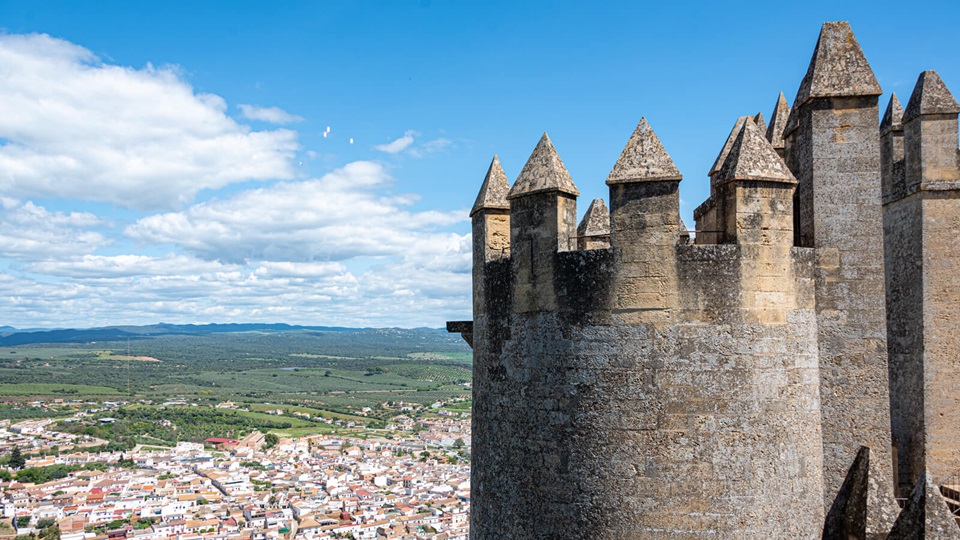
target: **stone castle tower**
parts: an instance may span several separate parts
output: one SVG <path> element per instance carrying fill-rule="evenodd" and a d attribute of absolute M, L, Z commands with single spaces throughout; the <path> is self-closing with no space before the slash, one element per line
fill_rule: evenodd
<path fill-rule="evenodd" d="M 960 107 L 934 71 L 923 72 L 904 111 L 894 95 L 882 122 L 878 124 L 880 87 L 848 23 L 825 23 L 791 110 L 781 93 L 767 127 L 762 115 L 739 117 L 710 172 L 710 198 L 695 210 L 696 234 L 692 240 L 679 215 L 679 171 L 646 119 L 642 118 L 608 177 L 609 205 L 594 200 L 578 227 L 575 185 L 547 134 L 543 135 L 512 187 L 495 157 L 471 212 L 474 248 L 474 320 L 450 324 L 474 346 L 474 407 L 471 535 L 474 539 L 779 538 L 839 539 L 960 538 L 939 486 L 960 468 L 960 335 L 955 330 L 960 316 L 960 158 L 957 118 Z M 899 492 L 907 499 L 902 510 L 894 498 Z"/>

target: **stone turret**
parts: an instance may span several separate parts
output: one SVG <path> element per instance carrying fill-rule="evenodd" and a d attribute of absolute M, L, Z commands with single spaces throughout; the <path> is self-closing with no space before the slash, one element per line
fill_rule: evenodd
<path fill-rule="evenodd" d="M 486 263 L 510 258 L 510 207 L 506 198 L 510 188 L 498 157 L 494 156 L 486 174 L 471 212 L 473 247 L 473 269 L 474 285 L 485 283 L 484 275 Z M 484 315 L 487 309 L 486 303 L 487 297 L 483 288 L 478 286 L 473 290 L 474 308 L 474 318 Z"/>
<path fill-rule="evenodd" d="M 957 163 L 959 105 L 935 71 L 925 71 L 920 75 L 902 118 L 904 175 L 900 190 L 895 188 L 884 208 L 885 250 L 887 261 L 887 293 L 892 425 L 898 451 L 899 484 L 903 495 L 926 470 L 939 480 L 960 469 L 960 434 L 956 414 L 960 407 L 960 371 L 956 361 L 960 340 L 956 330 L 956 321 L 960 320 L 960 291 L 956 286 L 956 271 L 960 264 L 960 168 Z"/>
<path fill-rule="evenodd" d="M 960 181 L 957 165 L 958 122 L 957 117 L 960 107 L 958 103 L 935 71 L 929 70 L 921 74 L 903 115 L 905 172 L 905 181 L 907 190 L 916 189 L 919 183 L 948 183 Z"/>
<path fill-rule="evenodd" d="M 618 275 L 617 300 L 618 314 L 627 319 L 646 316 L 675 305 L 676 275 L 673 259 L 673 247 L 677 244 L 681 230 L 678 210 L 679 200 L 678 186 L 682 176 L 645 117 L 639 123 L 609 175 L 606 182 L 610 189 L 611 215 L 611 242 L 615 247 L 615 258 L 620 262 Z"/>
<path fill-rule="evenodd" d="M 606 205 L 603 200 L 598 198 L 593 200 L 589 206 L 577 229 L 577 249 L 581 250 L 594 249 L 606 249 L 610 247 L 610 215 Z"/>
<path fill-rule="evenodd" d="M 714 195 L 718 183 L 718 176 L 730 151 L 745 123 L 751 117 L 741 116 L 736 121 L 733 128 L 724 143 L 708 174 L 710 181 L 711 193 L 710 197 L 695 209 L 693 213 L 696 233 L 695 244 L 711 244 L 726 243 L 724 219 L 721 213 L 721 209 L 718 205 L 719 200 Z"/>
<path fill-rule="evenodd" d="M 898 510 L 894 500 L 886 349 L 883 242 L 878 108 L 879 84 L 847 22 L 824 23 L 807 72 L 801 84 L 784 133 L 786 162 L 797 179 L 797 245 L 817 248 L 816 295 L 822 402 L 825 507 L 830 505 L 861 445 L 871 449 L 867 526 L 868 538 L 880 538 L 888 532 Z"/>
<path fill-rule="evenodd" d="M 647 121 L 642 118 L 609 175 L 611 209 L 610 249 L 566 250 L 559 245 L 569 221 L 562 219 L 576 189 L 546 138 L 509 192 L 511 234 L 510 275 L 489 286 L 498 261 L 486 263 L 486 293 L 513 298 L 514 309 L 486 315 L 475 341 L 473 510 L 471 532 L 475 539 L 535 537 L 577 539 L 616 537 L 657 538 L 665 531 L 685 531 L 686 538 L 755 537 L 817 538 L 823 521 L 821 456 L 811 250 L 792 247 L 792 196 L 795 180 L 752 120 L 740 124 L 715 175 L 716 185 L 731 196 L 720 201 L 731 209 L 730 245 L 689 245 L 679 218 L 678 184 L 683 177 Z M 585 222 L 601 212 L 596 202 Z"/>
<path fill-rule="evenodd" d="M 772 121 L 769 125 L 766 132 L 766 137 L 781 158 L 784 156 L 784 144 L 783 133 L 790 115 L 790 107 L 782 92 L 780 92 L 778 99 L 771 117 Z"/>
<path fill-rule="evenodd" d="M 507 196 L 510 206 L 511 251 L 518 256 L 513 257 L 516 280 L 514 284 L 514 309 L 518 312 L 553 310 L 558 307 L 554 286 L 555 276 L 555 253 L 576 248 L 576 198 L 579 193 L 549 137 L 544 133 Z"/>
<path fill-rule="evenodd" d="M 792 210 L 792 198 L 796 180 L 774 149 L 765 139 L 759 126 L 751 122 L 744 122 L 722 166 L 717 174 L 715 188 L 721 200 L 719 212 L 725 243 L 775 245 L 790 247 L 793 241 Z"/>
<path fill-rule="evenodd" d="M 904 165 L 903 128 L 902 123 L 903 109 L 897 95 L 893 93 L 880 123 L 882 195 L 884 203 L 902 197 L 905 191 Z"/>
<path fill-rule="evenodd" d="M 497 156 L 494 156 L 483 182 L 479 193 L 470 214 L 474 225 L 474 241 L 479 242 L 478 249 L 474 250 L 478 257 L 473 263 L 487 262 L 504 258 L 509 256 L 510 249 L 509 204 L 506 197 L 510 189 L 507 179 Z"/>

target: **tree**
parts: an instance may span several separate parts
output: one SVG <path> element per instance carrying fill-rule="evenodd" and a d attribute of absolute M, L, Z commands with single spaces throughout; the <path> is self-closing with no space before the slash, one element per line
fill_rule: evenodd
<path fill-rule="evenodd" d="M 463 439 L 461 438 L 457 438 L 453 445 L 453 448 L 458 449 L 464 448 L 465 447 L 465 443 Z"/>
<path fill-rule="evenodd" d="M 26 464 L 26 458 L 23 456 L 19 446 L 15 446 L 11 451 L 11 455 L 9 461 L 9 466 L 13 468 L 18 470 L 23 468 Z"/>
<path fill-rule="evenodd" d="M 279 437 L 275 434 L 271 433 L 267 433 L 264 438 L 265 446 L 264 444 L 264 449 L 272 448 L 274 446 L 279 443 Z"/>

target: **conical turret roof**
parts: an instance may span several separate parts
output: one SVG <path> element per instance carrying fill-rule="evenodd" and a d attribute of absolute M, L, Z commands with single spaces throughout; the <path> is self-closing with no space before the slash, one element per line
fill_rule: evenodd
<path fill-rule="evenodd" d="M 510 207 L 506 197 L 510 189 L 508 181 L 499 161 L 498 156 L 495 155 L 489 167 L 474 205 L 470 213 L 471 216 L 480 211 L 486 209 L 490 209 L 509 210 Z"/>
<path fill-rule="evenodd" d="M 640 121 L 605 182 L 609 185 L 648 181 L 681 180 L 682 175 L 644 116 Z"/>
<path fill-rule="evenodd" d="M 752 122 L 744 122 L 717 177 L 718 182 L 724 182 L 732 180 L 763 180 L 790 183 L 796 183 L 796 179 L 770 144 L 760 132 L 759 128 Z"/>
<path fill-rule="evenodd" d="M 607 207 L 603 199 L 597 198 L 592 201 L 587 210 L 577 229 L 578 236 L 597 236 L 608 235 L 610 232 L 610 215 Z"/>
<path fill-rule="evenodd" d="M 891 97 L 880 124 L 881 131 L 885 131 L 892 128 L 897 128 L 901 127 L 902 120 L 904 113 L 903 108 L 896 94 L 897 93 L 892 93 Z"/>
<path fill-rule="evenodd" d="M 744 124 L 749 117 L 747 116 L 740 116 L 737 120 L 733 128 L 727 138 L 722 149 L 710 170 L 708 174 L 711 178 L 719 172 L 728 156 L 729 152 L 737 137 L 741 131 Z"/>
<path fill-rule="evenodd" d="M 757 114 L 752 117 L 753 120 L 762 135 L 766 133 L 768 128 L 767 124 L 762 114 L 762 112 L 758 112 Z"/>
<path fill-rule="evenodd" d="M 808 70 L 802 81 L 795 100 L 794 109 L 811 99 L 819 97 L 837 97 L 876 96 L 882 94 L 880 86 L 848 22 L 825 22 L 822 27 Z"/>
<path fill-rule="evenodd" d="M 553 191 L 565 193 L 575 196 L 579 196 L 579 192 L 548 136 L 544 133 L 506 197 L 509 200 L 536 193 Z"/>
<path fill-rule="evenodd" d="M 784 148 L 784 141 L 783 136 L 786 125 L 789 118 L 791 109 L 783 93 L 781 91 L 770 120 L 772 120 L 767 129 L 766 134 L 767 139 L 775 149 Z"/>
<path fill-rule="evenodd" d="M 903 115 L 902 122 L 907 122 L 919 115 L 936 114 L 955 114 L 960 113 L 960 105 L 934 70 L 928 70 L 921 73 Z"/>

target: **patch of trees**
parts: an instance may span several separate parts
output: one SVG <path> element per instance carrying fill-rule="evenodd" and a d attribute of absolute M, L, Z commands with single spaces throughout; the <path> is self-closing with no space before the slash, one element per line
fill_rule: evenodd
<path fill-rule="evenodd" d="M 255 430 L 286 429 L 292 427 L 292 422 L 280 420 L 276 421 L 246 416 L 235 411 L 202 407 L 168 407 L 164 408 L 141 406 L 130 406 L 121 408 L 109 413 L 116 419 L 115 423 L 87 425 L 80 423 L 62 423 L 57 428 L 74 433 L 83 434 L 108 440 L 127 449 L 139 442 L 150 442 L 151 438 L 173 443 L 180 441 L 200 442 L 211 437 L 239 438 Z"/>
<path fill-rule="evenodd" d="M 40 484 L 67 477 L 70 473 L 83 470 L 104 470 L 110 466 L 116 467 L 131 468 L 135 466 L 132 460 L 123 460 L 113 465 L 108 465 L 100 462 L 70 465 L 56 465 L 41 467 L 30 467 L 19 470 L 15 477 L 18 482 L 27 482 Z"/>

